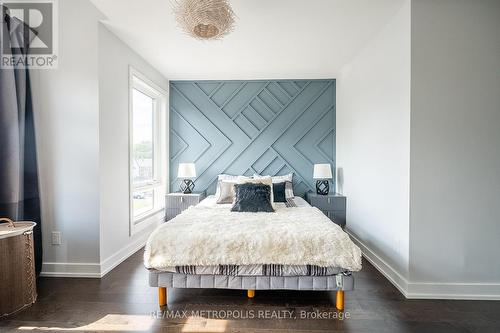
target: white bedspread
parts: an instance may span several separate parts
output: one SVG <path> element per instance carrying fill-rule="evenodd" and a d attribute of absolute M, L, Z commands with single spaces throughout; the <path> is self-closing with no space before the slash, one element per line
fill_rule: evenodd
<path fill-rule="evenodd" d="M 231 205 L 217 205 L 209 198 L 198 205 L 189 208 L 173 219 L 159 226 L 150 236 L 145 247 L 144 261 L 146 268 L 162 269 L 166 267 L 190 265 L 245 265 L 262 264 L 311 265 L 337 267 L 353 271 L 361 270 L 361 251 L 350 239 L 346 233 L 315 207 L 305 206 L 286 208 L 284 204 L 278 204 L 275 213 L 243 213 L 230 211 Z"/>

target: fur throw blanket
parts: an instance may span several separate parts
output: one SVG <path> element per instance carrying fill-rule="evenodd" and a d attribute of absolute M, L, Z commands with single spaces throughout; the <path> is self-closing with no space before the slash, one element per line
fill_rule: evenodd
<path fill-rule="evenodd" d="M 189 265 L 247 265 L 260 264 L 309 265 L 337 267 L 352 271 L 361 270 L 361 251 L 350 239 L 346 233 L 315 207 L 299 207 L 287 208 L 283 205 L 277 205 L 275 213 L 252 213 L 230 212 L 230 205 L 199 205 L 189 208 L 173 219 L 159 226 L 150 236 L 145 247 L 144 262 L 146 267 L 161 270 L 166 267 Z"/>

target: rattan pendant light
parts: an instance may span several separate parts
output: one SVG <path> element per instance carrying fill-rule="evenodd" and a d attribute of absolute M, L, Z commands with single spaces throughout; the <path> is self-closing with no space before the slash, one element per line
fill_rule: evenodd
<path fill-rule="evenodd" d="M 178 0 L 174 2 L 174 12 L 177 20 L 182 29 L 191 36 L 195 38 L 204 40 L 215 39 L 219 39 L 231 32 L 234 26 L 234 14 L 228 1 L 226 0 Z"/>

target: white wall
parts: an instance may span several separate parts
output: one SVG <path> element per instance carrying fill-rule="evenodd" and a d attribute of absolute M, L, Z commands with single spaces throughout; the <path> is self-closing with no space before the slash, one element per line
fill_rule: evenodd
<path fill-rule="evenodd" d="M 337 82 L 337 146 L 338 190 L 348 197 L 347 210 L 348 222 L 347 228 L 363 247 L 364 252 L 376 265 L 390 267 L 390 277 L 403 284 L 408 275 L 409 245 L 409 176 L 410 118 L 410 1 L 402 1 L 399 9 L 383 28 L 348 65 L 344 66 L 342 73 Z"/>
<path fill-rule="evenodd" d="M 100 148 L 99 160 L 101 177 L 100 188 L 101 205 L 100 210 L 101 231 L 100 240 L 100 256 L 102 263 L 101 271 L 106 272 L 143 246 L 154 225 L 132 236 L 129 235 L 129 157 L 128 153 L 129 143 L 129 65 L 133 67 L 166 91 L 168 91 L 168 81 L 136 53 L 127 46 L 104 26 L 99 24 L 99 94 L 100 120 L 99 124 L 100 132 L 99 144 Z"/>
<path fill-rule="evenodd" d="M 412 73 L 411 136 L 411 190 L 410 271 L 412 282 L 410 293 L 423 296 L 442 297 L 500 298 L 500 264 L 498 257 L 500 250 L 500 71 L 500 2 L 495 0 L 466 1 L 462 0 L 413 0 L 412 5 Z"/>
<path fill-rule="evenodd" d="M 38 153 L 40 173 L 43 244 L 43 263 L 42 273 L 49 275 L 53 272 L 64 272 L 68 270 L 93 275 L 98 267 L 99 259 L 99 159 L 98 135 L 99 127 L 98 100 L 97 23 L 99 13 L 88 1 L 83 0 L 59 1 L 59 68 L 55 70 L 32 70 L 32 87 L 38 145 Z M 51 246 L 51 231 L 62 231 L 62 245 Z"/>
<path fill-rule="evenodd" d="M 103 16 L 88 0 L 59 1 L 59 68 L 55 70 L 32 70 L 32 87 L 37 135 L 41 190 L 43 245 L 44 252 L 42 276 L 77 276 L 100 277 L 143 245 L 151 228 L 129 237 L 128 169 L 128 103 L 129 65 L 133 66 L 168 92 L 168 81 L 98 22 Z M 51 236 L 52 231 L 62 232 L 62 245 L 52 245 Z"/>

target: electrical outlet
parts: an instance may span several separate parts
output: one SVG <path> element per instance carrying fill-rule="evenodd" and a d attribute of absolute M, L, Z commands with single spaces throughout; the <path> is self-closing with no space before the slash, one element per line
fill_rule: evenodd
<path fill-rule="evenodd" d="M 52 245 L 61 245 L 62 240 L 61 236 L 61 232 L 57 231 L 53 231 L 55 232 L 52 232 Z"/>

